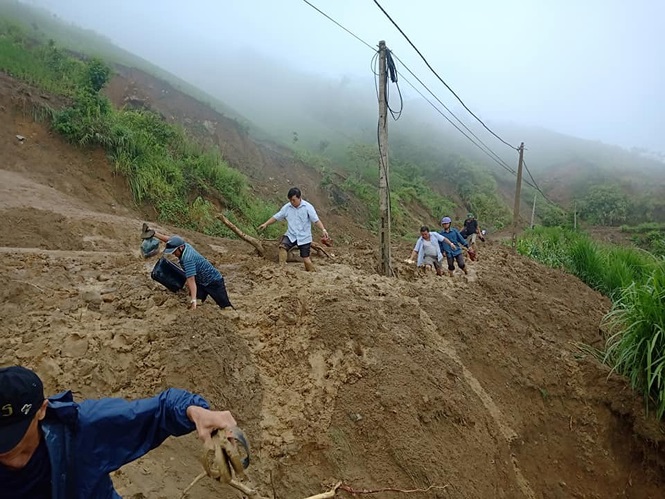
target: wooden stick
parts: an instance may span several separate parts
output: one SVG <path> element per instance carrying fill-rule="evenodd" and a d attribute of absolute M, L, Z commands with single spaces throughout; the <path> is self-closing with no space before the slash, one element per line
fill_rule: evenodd
<path fill-rule="evenodd" d="M 186 497 L 188 493 L 193 487 L 199 481 L 206 476 L 207 476 L 206 472 L 203 472 L 197 476 L 184 490 L 181 495 L 180 499 L 184 499 Z"/>
<path fill-rule="evenodd" d="M 221 221 L 239 237 L 253 246 L 257 251 L 259 255 L 263 257 L 265 252 L 263 246 L 259 240 L 245 233 L 234 224 L 222 213 L 218 213 L 217 218 Z"/>
<path fill-rule="evenodd" d="M 314 249 L 322 253 L 327 257 L 330 258 L 330 254 L 324 249 L 324 246 L 316 242 L 312 241 L 311 246 Z"/>
<path fill-rule="evenodd" d="M 307 497 L 307 498 L 304 499 L 327 499 L 334 498 L 338 489 L 342 486 L 342 482 L 338 482 L 332 489 L 326 492 Z"/>
<path fill-rule="evenodd" d="M 227 484 L 239 490 L 251 498 L 262 499 L 264 498 L 258 494 L 258 492 L 254 489 L 250 488 L 239 482 L 233 479 Z"/>
<path fill-rule="evenodd" d="M 385 492 L 393 492 L 405 494 L 422 493 L 427 492 L 434 489 L 438 490 L 442 490 L 446 489 L 449 485 L 439 486 L 432 485 L 424 489 L 409 489 L 411 490 L 394 488 L 390 487 L 377 489 L 354 489 L 346 485 L 339 484 L 338 489 L 346 492 L 353 495 L 368 494 L 375 494 Z"/>

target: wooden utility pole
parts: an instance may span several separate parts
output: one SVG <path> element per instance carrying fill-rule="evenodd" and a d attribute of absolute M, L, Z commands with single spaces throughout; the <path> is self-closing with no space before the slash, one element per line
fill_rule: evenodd
<path fill-rule="evenodd" d="M 512 242 L 514 248 L 516 246 L 517 230 L 518 221 L 519 217 L 520 205 L 521 191 L 522 177 L 523 163 L 524 143 L 522 142 L 518 150 L 519 152 L 519 158 L 517 175 L 515 196 L 514 205 L 513 219 L 512 236 Z"/>
<path fill-rule="evenodd" d="M 578 229 L 577 228 L 577 214 L 576 201 L 574 201 L 574 230 Z"/>
<path fill-rule="evenodd" d="M 380 214 L 380 259 L 381 273 L 386 276 L 393 276 L 391 264 L 390 239 L 391 225 L 389 181 L 388 144 L 386 87 L 387 83 L 387 51 L 385 41 L 379 41 L 379 89 L 378 93 L 379 109 L 379 129 L 378 133 L 379 151 L 379 192 Z"/>
<path fill-rule="evenodd" d="M 536 202 L 537 196 L 537 192 L 535 195 L 534 193 L 534 198 L 533 202 L 531 218 L 530 227 L 531 228 L 533 229 L 534 225 L 535 215 Z"/>

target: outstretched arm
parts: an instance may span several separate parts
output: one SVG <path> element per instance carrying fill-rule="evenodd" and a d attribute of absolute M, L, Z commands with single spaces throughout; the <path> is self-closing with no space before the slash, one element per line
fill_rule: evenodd
<path fill-rule="evenodd" d="M 170 238 L 170 236 L 160 233 L 155 230 L 154 237 L 155 237 L 161 241 L 163 242 L 167 242 Z"/>
<path fill-rule="evenodd" d="M 259 230 L 263 230 L 269 226 L 270 225 L 276 222 L 278 220 L 274 217 L 270 217 L 269 219 L 258 227 Z"/>
<path fill-rule="evenodd" d="M 435 234 L 435 236 L 434 236 L 438 241 L 442 241 L 450 245 L 453 250 L 457 249 L 456 248 L 455 244 L 447 237 L 437 232 L 433 232 L 430 234 Z"/>
<path fill-rule="evenodd" d="M 116 398 L 83 401 L 80 405 L 77 429 L 80 443 L 76 450 L 81 456 L 94 457 L 105 472 L 111 472 L 140 457 L 158 446 L 169 436 L 180 436 L 191 432 L 196 429 L 199 436 L 204 441 L 210 438 L 210 433 L 217 428 L 224 429 L 236 424 L 233 416 L 227 411 L 209 411 L 207 401 L 199 396 L 184 390 L 171 388 L 155 397 L 132 401 Z"/>

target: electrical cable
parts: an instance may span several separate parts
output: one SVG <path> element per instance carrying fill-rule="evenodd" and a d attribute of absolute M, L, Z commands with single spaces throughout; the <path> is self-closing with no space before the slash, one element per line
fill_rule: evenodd
<path fill-rule="evenodd" d="M 516 150 L 519 149 L 518 148 L 509 143 L 497 134 L 491 129 L 474 113 L 470 109 L 451 87 L 442 79 L 419 50 L 399 26 L 385 10 L 377 0 L 373 1 L 378 7 L 391 22 L 423 60 L 427 66 L 432 72 L 455 97 L 462 105 L 483 127 L 504 144 Z"/>
<path fill-rule="evenodd" d="M 396 85 L 400 101 L 400 106 L 399 111 L 396 111 L 391 108 L 389 98 L 389 86 L 386 84 L 386 104 L 395 122 L 400 119 L 404 106 L 404 102 L 398 80 L 398 74 L 394 60 L 392 56 L 392 51 L 386 48 L 386 70 L 390 76 L 391 81 Z"/>
<path fill-rule="evenodd" d="M 398 120 L 403 110 L 404 104 L 398 81 L 398 75 L 405 81 L 429 104 L 474 145 L 505 170 L 515 176 L 517 172 L 513 169 L 463 123 L 404 63 L 400 58 L 387 48 L 387 68 L 392 82 L 396 84 L 400 99 L 400 111 L 394 111 L 389 104 L 389 94 L 387 85 L 385 98 L 390 112 L 394 120 Z M 376 0 L 373 0 L 377 5 L 420 56 L 429 68 L 435 75 L 457 99 L 470 114 L 486 129 L 500 141 L 514 149 L 519 149 L 504 140 L 490 129 L 487 125 L 471 111 L 461 99 L 436 72 L 407 36 Z M 462 130 L 418 89 L 397 70 L 393 60 L 393 56 L 461 125 L 488 150 L 485 150 Z M 375 76 L 375 87 L 378 101 L 379 95 L 377 80 L 376 61 L 378 57 L 377 49 L 312 4 L 307 0 L 302 0 L 308 5 L 339 27 L 369 48 L 375 53 L 372 59 L 372 70 Z M 535 189 L 549 202 L 553 204 L 539 187 L 523 160 L 524 166 L 532 182 L 522 179 L 526 184 Z M 385 167 L 379 146 L 380 165 L 386 173 Z M 379 129 L 377 124 L 377 139 Z"/>
<path fill-rule="evenodd" d="M 482 151 L 490 156 L 490 158 L 512 174 L 516 176 L 516 172 L 508 165 L 481 140 L 421 81 L 404 63 L 398 56 L 389 51 L 390 59 L 394 56 L 415 79 L 424 87 L 457 121 L 489 151 L 489 153 L 477 144 L 453 123 L 431 102 L 409 82 L 408 83 L 433 107 L 441 114 L 461 133 Z M 306 0 L 302 0 L 307 4 L 329 20 L 361 42 L 375 53 L 371 63 L 372 69 L 375 76 L 375 86 L 377 101 L 379 98 L 378 85 L 376 81 L 376 76 L 378 76 L 376 69 L 376 60 L 378 57 L 378 51 L 368 43 L 359 37 L 328 15 Z M 396 113 L 389 107 L 393 119 L 397 120 L 401 114 L 403 107 L 403 99 L 398 85 L 397 85 L 400 98 L 400 112 Z M 405 78 L 395 70 L 395 74 L 391 73 L 391 79 L 397 84 L 397 74 Z M 394 60 L 392 63 L 394 68 Z"/>
<path fill-rule="evenodd" d="M 410 74 L 434 97 L 460 124 L 481 144 L 485 147 L 494 158 L 514 175 L 517 173 L 509 166 L 505 162 L 505 161 L 480 139 L 467 125 L 450 110 L 418 76 L 410 70 L 396 54 L 395 57 Z M 451 122 L 462 134 L 463 132 Z M 484 149 L 476 144 L 482 151 Z"/>
<path fill-rule="evenodd" d="M 529 184 L 530 185 L 538 192 L 541 194 L 546 201 L 555 206 L 559 206 L 557 204 L 550 199 L 548 197 L 540 188 L 535 180 L 528 167 L 525 161 L 523 159 L 522 161 L 523 165 L 532 182 L 533 182 L 533 185 Z"/>
<path fill-rule="evenodd" d="M 376 48 L 365 41 L 345 27 L 336 21 L 318 8 L 312 4 L 307 0 L 303 0 L 304 2 L 318 12 L 338 26 L 355 38 L 375 52 Z"/>

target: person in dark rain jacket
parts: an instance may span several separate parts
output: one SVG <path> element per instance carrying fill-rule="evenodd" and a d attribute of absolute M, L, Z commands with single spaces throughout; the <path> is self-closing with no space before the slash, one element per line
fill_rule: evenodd
<path fill-rule="evenodd" d="M 109 474 L 157 447 L 169 436 L 180 436 L 196 430 L 201 440 L 208 441 L 215 430 L 232 428 L 237 424 L 229 411 L 210 411 L 208 404 L 202 397 L 183 390 L 171 388 L 152 398 L 130 401 L 114 398 L 75 402 L 70 391 L 48 398 L 44 397 L 42 382 L 35 372 L 21 366 L 14 366 L 0 369 L 0 499 L 117 499 L 121 497 L 115 490 Z"/>

